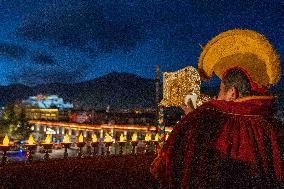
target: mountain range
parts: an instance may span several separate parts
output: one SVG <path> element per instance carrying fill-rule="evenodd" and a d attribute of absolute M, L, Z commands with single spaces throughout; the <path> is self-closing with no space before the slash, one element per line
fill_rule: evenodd
<path fill-rule="evenodd" d="M 76 107 L 87 109 L 105 109 L 109 104 L 112 109 L 153 108 L 155 107 L 155 80 L 143 78 L 133 74 L 127 73 L 120 73 L 114 72 L 92 80 L 86 81 L 80 83 L 68 84 L 59 83 L 43 84 L 31 87 L 20 84 L 15 84 L 7 86 L 0 86 L 0 106 L 4 106 L 8 104 L 27 99 L 30 96 L 35 96 L 39 94 L 48 95 L 57 95 L 65 100 L 65 102 L 71 102 Z M 271 92 L 279 97 L 278 103 L 282 109 L 284 98 L 283 94 L 284 90 L 279 87 L 274 87 Z M 207 87 L 201 86 L 202 92 L 211 96 L 216 96 L 218 92 L 218 87 Z"/>
<path fill-rule="evenodd" d="M 88 109 L 95 108 L 99 109 L 107 107 L 109 104 L 113 109 L 143 108 L 151 108 L 155 107 L 155 84 L 154 80 L 144 78 L 134 75 L 135 74 L 113 72 L 107 75 L 92 80 L 86 81 L 80 83 L 68 84 L 59 83 L 43 84 L 31 87 L 20 84 L 15 84 L 7 86 L 0 86 L 0 105 L 4 106 L 13 102 L 28 99 L 29 96 L 35 96 L 39 94 L 48 95 L 57 95 L 65 100 L 63 101 L 73 103 L 75 107 L 84 107 L 84 109 Z"/>

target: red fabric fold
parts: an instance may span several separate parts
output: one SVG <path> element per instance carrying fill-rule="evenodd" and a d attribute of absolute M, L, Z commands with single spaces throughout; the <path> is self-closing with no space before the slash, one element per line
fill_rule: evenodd
<path fill-rule="evenodd" d="M 160 176 L 161 184 L 161 188 L 192 188 L 223 187 L 234 184 L 237 187 L 248 187 L 257 185 L 264 186 L 264 185 L 271 186 L 278 184 L 282 186 L 283 182 L 283 163 L 281 157 L 281 153 L 283 152 L 282 127 L 277 121 L 272 118 L 273 112 L 273 98 L 251 98 L 241 102 L 229 102 L 213 100 L 203 105 L 183 118 L 174 128 L 168 140 L 162 149 L 162 162 Z"/>

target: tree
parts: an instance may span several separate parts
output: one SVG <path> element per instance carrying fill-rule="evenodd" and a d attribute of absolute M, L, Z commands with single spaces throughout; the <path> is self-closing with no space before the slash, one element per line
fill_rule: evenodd
<path fill-rule="evenodd" d="M 3 134 L 7 134 L 11 136 L 12 138 L 17 139 L 26 139 L 29 135 L 31 132 L 31 124 L 28 123 L 28 120 L 26 114 L 26 109 L 24 105 L 20 103 L 16 103 L 9 105 L 5 108 L 1 118 L 0 121 L 1 126 L 0 130 L 0 134 L 5 135 Z"/>

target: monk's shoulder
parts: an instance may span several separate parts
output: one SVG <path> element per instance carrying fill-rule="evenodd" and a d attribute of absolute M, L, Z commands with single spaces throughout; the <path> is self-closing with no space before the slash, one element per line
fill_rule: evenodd
<path fill-rule="evenodd" d="M 216 100 L 211 100 L 207 102 L 202 105 L 196 109 L 196 113 L 199 114 L 203 114 L 207 112 L 216 113 L 222 113 L 222 109 L 223 110 L 225 105 L 227 105 L 224 102 Z"/>
<path fill-rule="evenodd" d="M 222 111 L 222 107 L 214 102 L 208 101 L 194 110 L 194 111 L 185 116 L 184 120 L 183 121 L 184 123 L 198 121 L 208 121 L 212 120 L 221 119 L 222 115 L 224 114 Z"/>

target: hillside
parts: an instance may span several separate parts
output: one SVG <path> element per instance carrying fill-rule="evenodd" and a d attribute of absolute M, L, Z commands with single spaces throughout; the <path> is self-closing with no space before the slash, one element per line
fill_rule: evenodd
<path fill-rule="evenodd" d="M 136 108 L 134 107 L 150 108 L 155 106 L 155 85 L 154 80 L 147 79 L 139 77 L 133 74 L 123 73 L 118 73 L 114 72 L 104 76 L 96 78 L 96 79 L 79 83 L 71 84 L 66 84 L 56 83 L 39 85 L 32 87 L 25 86 L 20 84 L 7 86 L 0 86 L 0 105 L 3 106 L 7 104 L 22 100 L 34 95 L 41 94 L 48 95 L 55 94 L 67 101 L 72 102 L 76 106 L 87 108 L 105 108 L 108 104 L 113 108 Z"/>
<path fill-rule="evenodd" d="M 38 85 L 33 87 L 18 84 L 7 86 L 0 86 L 0 107 L 16 101 L 21 101 L 28 98 L 30 96 L 34 96 L 38 94 L 49 95 L 55 94 L 64 99 L 64 101 L 71 102 L 77 107 L 104 109 L 109 105 L 114 109 L 129 108 L 155 108 L 155 85 L 154 80 L 143 78 L 133 74 L 125 73 L 119 73 L 115 72 L 104 76 L 96 78 L 92 80 L 79 83 L 71 84 L 54 83 Z M 278 96 L 278 107 L 283 110 L 284 93 L 282 87 L 273 87 L 271 91 L 274 95 Z M 219 87 L 207 87 L 201 86 L 201 92 L 215 97 L 218 93 Z"/>

